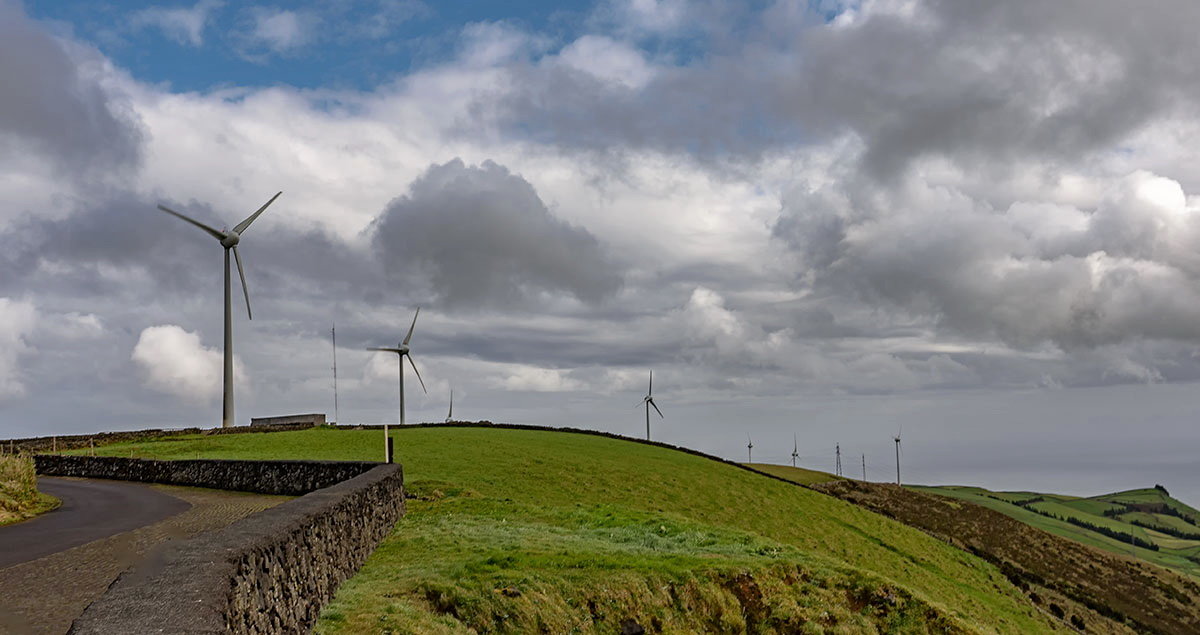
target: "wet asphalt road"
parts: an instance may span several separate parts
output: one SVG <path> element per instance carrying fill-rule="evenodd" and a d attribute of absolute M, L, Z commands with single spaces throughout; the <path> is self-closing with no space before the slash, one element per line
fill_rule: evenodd
<path fill-rule="evenodd" d="M 39 489 L 62 500 L 62 505 L 55 510 L 30 520 L 0 528 L 0 569 L 39 558 L 103 538 L 151 524 L 190 509 L 190 503 L 143 484 L 119 481 L 91 480 L 38 477 Z"/>

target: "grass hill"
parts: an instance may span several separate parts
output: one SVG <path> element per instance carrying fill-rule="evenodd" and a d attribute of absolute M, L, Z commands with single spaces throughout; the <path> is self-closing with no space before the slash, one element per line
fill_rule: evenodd
<path fill-rule="evenodd" d="M 323 613 L 318 632 L 641 632 L 917 632 L 1032 633 L 1070 629 L 1033 602 L 992 564 L 911 527 L 826 495 L 714 460 L 653 445 L 591 435 L 543 431 L 439 426 L 393 430 L 398 458 L 404 465 L 411 497 L 408 514 Z M 100 454 L 162 458 L 372 459 L 380 455 L 380 431 L 317 430 L 178 438 L 97 448 Z"/>
<path fill-rule="evenodd" d="M 986 496 L 977 488 L 901 488 L 890 485 L 841 480 L 811 486 L 908 524 L 978 555 L 1001 568 L 1013 583 L 1025 590 L 1034 601 L 1081 630 L 1089 632 L 1120 632 L 1187 633 L 1200 632 L 1200 588 L 1195 579 L 1128 557 L 1110 554 L 1082 543 L 1094 536 L 1094 542 L 1111 539 L 1078 526 L 1052 519 L 1007 501 L 1043 501 L 1043 495 L 1024 493 L 1001 493 L 996 497 Z M 1105 509 L 1103 501 L 1055 497 L 1054 503 L 1072 511 L 1071 503 L 1078 502 L 1076 508 Z M 952 493 L 947 497 L 923 492 Z"/>
<path fill-rule="evenodd" d="M 0 526 L 17 522 L 27 519 L 54 508 L 60 503 L 56 498 L 38 491 L 33 461 L 29 455 L 17 454 L 1 454 L 0 459 Z"/>
<path fill-rule="evenodd" d="M 943 487 L 913 487 L 917 490 L 951 497 L 987 507 L 1050 533 L 1075 540 L 1112 553 L 1136 557 L 1180 572 L 1200 581 L 1200 512 L 1173 498 L 1162 488 L 1139 489 L 1085 498 L 1025 492 L 995 492 L 975 487 L 947 486 Z"/>

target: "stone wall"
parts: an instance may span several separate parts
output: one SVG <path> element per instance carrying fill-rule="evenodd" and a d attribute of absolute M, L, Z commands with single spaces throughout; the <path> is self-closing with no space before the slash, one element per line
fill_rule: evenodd
<path fill-rule="evenodd" d="M 117 443 L 148 441 L 184 435 L 211 435 L 274 432 L 308 429 L 314 426 L 310 423 L 277 424 L 206 429 L 196 428 L 164 429 L 149 429 L 130 431 L 102 432 L 93 434 L 63 435 L 0 440 L 0 452 L 48 453 L 56 450 L 63 451 Z"/>
<path fill-rule="evenodd" d="M 147 482 L 284 495 L 301 495 L 331 486 L 364 473 L 380 464 L 373 462 L 320 461 L 281 461 L 185 460 L 169 461 L 115 457 L 34 455 L 37 472 L 42 475 L 93 478 Z"/>
<path fill-rule="evenodd" d="M 375 464 L 372 469 L 349 480 L 314 492 L 239 521 L 225 529 L 161 547 L 141 564 L 121 575 L 116 582 L 73 623 L 70 633 L 82 635 L 121 633 L 265 633 L 306 632 L 312 628 L 322 606 L 331 598 L 339 585 L 355 573 L 404 512 L 403 478 L 400 466 Z"/>

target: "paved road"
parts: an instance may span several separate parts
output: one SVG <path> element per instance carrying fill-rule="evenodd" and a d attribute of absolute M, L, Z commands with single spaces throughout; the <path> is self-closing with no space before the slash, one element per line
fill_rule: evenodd
<path fill-rule="evenodd" d="M 119 481 L 69 479 L 38 477 L 38 489 L 63 500 L 59 508 L 31 520 L 0 528 L 0 569 L 39 558 L 90 542 L 151 524 L 188 510 L 190 503 L 143 484 Z"/>

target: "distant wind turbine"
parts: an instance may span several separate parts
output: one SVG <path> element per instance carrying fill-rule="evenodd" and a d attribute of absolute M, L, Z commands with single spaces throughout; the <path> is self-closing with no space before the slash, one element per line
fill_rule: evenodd
<path fill-rule="evenodd" d="M 897 434 L 894 438 L 896 455 L 897 486 L 901 485 L 900 466 L 901 431 L 899 428 Z"/>
<path fill-rule="evenodd" d="M 650 441 L 650 418 L 649 414 L 651 406 L 660 416 L 660 418 L 665 418 L 655 403 L 652 396 L 653 372 L 650 370 L 649 381 L 649 387 L 647 396 L 645 396 L 640 404 L 645 406 L 646 426 L 646 439 Z"/>
<path fill-rule="evenodd" d="M 411 356 L 409 344 L 411 340 L 420 309 L 418 306 L 408 333 L 398 347 L 374 347 L 366 350 L 375 351 L 390 352 L 398 354 L 399 370 L 399 425 L 404 427 L 405 421 L 404 365 L 403 361 L 407 357 L 422 387 L 423 391 L 427 393 L 427 390 Z M 388 424 L 384 422 L 384 438 L 385 462 L 389 460 L 388 451 Z"/>
<path fill-rule="evenodd" d="M 792 459 L 793 467 L 797 467 L 798 449 L 798 442 L 795 432 L 794 434 L 794 446 L 793 451 L 791 455 Z"/>
<path fill-rule="evenodd" d="M 283 192 L 278 192 L 255 212 L 231 229 L 218 230 L 159 204 L 159 209 L 199 228 L 218 240 L 224 249 L 224 355 L 222 427 L 227 428 L 233 426 L 235 421 L 233 379 L 233 352 L 230 265 L 230 251 L 232 250 L 237 267 L 246 302 L 248 318 L 252 319 L 243 266 L 237 246 L 240 241 L 240 236 Z"/>
<path fill-rule="evenodd" d="M 445 420 L 446 424 L 452 421 L 453 413 L 453 390 L 451 387 L 450 391 L 449 406 L 448 414 Z"/>
<path fill-rule="evenodd" d="M 753 446 L 751 438 L 749 434 L 747 434 L 748 442 L 747 449 L 748 447 L 748 463 L 752 463 L 752 452 Z"/>

